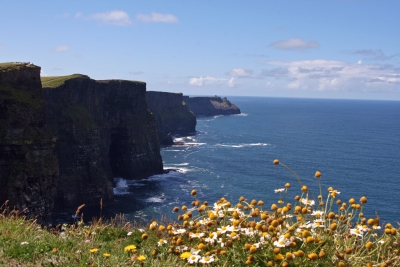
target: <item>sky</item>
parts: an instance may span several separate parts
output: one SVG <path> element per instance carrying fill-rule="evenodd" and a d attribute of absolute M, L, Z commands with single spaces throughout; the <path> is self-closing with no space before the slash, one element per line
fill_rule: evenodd
<path fill-rule="evenodd" d="M 187 95 L 254 96 L 348 99 L 400 100 L 400 0 L 369 0 L 280 1 L 242 0 L 196 1 L 192 0 L 110 1 L 42 1 L 0 0 L 0 62 L 30 62 L 41 67 L 41 76 L 58 76 L 79 73 L 87 75 L 94 79 L 117 79 L 145 81 L 149 91 L 181 92 Z"/>

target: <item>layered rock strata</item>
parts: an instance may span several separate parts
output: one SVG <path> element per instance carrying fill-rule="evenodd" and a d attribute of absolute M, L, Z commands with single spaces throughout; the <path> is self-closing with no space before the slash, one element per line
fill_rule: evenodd
<path fill-rule="evenodd" d="M 161 144 L 165 145 L 169 145 L 173 144 L 172 135 L 188 135 L 195 132 L 196 121 L 196 117 L 189 109 L 183 99 L 182 93 L 157 92 L 153 91 L 146 91 L 146 97 L 148 108 L 154 115 L 157 127 L 158 136 Z"/>
<path fill-rule="evenodd" d="M 105 203 L 109 202 L 113 199 L 112 182 L 112 177 L 122 177 L 128 179 L 137 179 L 164 172 L 163 168 L 158 137 L 154 118 L 148 110 L 146 102 L 146 83 L 140 82 L 117 80 L 97 81 L 83 75 L 73 75 L 69 76 L 45 78 L 43 82 L 46 110 L 47 122 L 54 134 L 58 136 L 56 147 L 56 153 L 60 163 L 60 177 L 57 189 L 57 208 L 74 208 L 83 203 L 87 205 L 99 205 L 100 199 Z"/>
<path fill-rule="evenodd" d="M 210 97 L 192 97 L 184 96 L 183 98 L 184 102 L 188 105 L 189 109 L 197 116 L 207 116 L 224 115 L 239 114 L 241 113 L 239 108 L 228 100 L 226 97 L 222 98 L 218 96 Z"/>
<path fill-rule="evenodd" d="M 45 125 L 45 105 L 40 78 L 40 67 L 27 63 L 0 63 L 0 185 L 0 205 L 9 199 L 9 204 L 20 210 L 25 210 L 25 214 L 29 216 L 36 216 L 41 222 L 50 220 L 54 205 L 59 171 L 57 158 L 54 152 L 56 138 Z"/>

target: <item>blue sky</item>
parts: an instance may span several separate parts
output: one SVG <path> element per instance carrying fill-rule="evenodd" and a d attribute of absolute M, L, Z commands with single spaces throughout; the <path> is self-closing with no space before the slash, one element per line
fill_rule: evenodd
<path fill-rule="evenodd" d="M 189 95 L 214 95 L 229 96 L 238 95 L 257 96 L 400 100 L 400 0 L 373 1 L 340 0 L 332 1 L 233 1 L 117 1 L 4 1 L 0 0 L 0 62 L 18 61 L 31 62 L 42 67 L 42 75 L 55 76 L 82 73 L 96 79 L 122 79 L 143 81 L 147 83 L 147 90 L 157 91 L 180 92 Z"/>

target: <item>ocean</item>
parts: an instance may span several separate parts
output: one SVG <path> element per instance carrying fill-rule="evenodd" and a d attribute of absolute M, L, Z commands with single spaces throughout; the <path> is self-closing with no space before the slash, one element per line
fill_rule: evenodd
<path fill-rule="evenodd" d="M 174 206 L 190 205 L 193 199 L 189 192 L 196 188 L 199 200 L 207 200 L 210 204 L 223 197 L 236 204 L 241 195 L 248 199 L 263 200 L 268 208 L 281 197 L 273 191 L 289 182 L 291 186 L 288 196 L 288 201 L 294 203 L 293 197 L 301 194 L 299 184 L 294 176 L 282 166 L 272 164 L 275 158 L 291 168 L 310 189 L 310 197 L 319 195 L 317 180 L 313 176 L 318 169 L 322 174 L 321 182 L 324 200 L 327 195 L 327 188 L 331 186 L 340 192 L 337 198 L 347 202 L 352 197 L 358 201 L 361 196 L 366 196 L 368 200 L 363 213 L 368 217 L 380 216 L 382 222 L 400 223 L 400 101 L 337 100 L 253 97 L 227 97 L 241 109 L 242 114 L 238 115 L 206 117 L 197 118 L 196 133 L 190 136 L 174 138 L 181 144 L 162 148 L 161 152 L 165 169 L 174 169 L 168 173 L 153 176 L 147 179 L 132 181 L 123 177 L 115 179 L 115 205 L 105 208 L 105 215 L 109 215 L 123 213 L 130 221 L 147 221 L 164 217 L 174 221 L 176 215 L 172 211 Z"/>

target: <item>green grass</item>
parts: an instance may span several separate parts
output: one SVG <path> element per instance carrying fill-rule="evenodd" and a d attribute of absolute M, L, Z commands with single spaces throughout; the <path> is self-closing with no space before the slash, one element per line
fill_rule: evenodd
<path fill-rule="evenodd" d="M 36 67 L 35 65 L 31 64 L 27 66 L 27 62 L 7 62 L 3 63 L 0 63 L 0 71 L 6 71 L 14 69 L 19 69 L 23 67 Z"/>
<path fill-rule="evenodd" d="M 45 88 L 56 88 L 62 85 L 68 80 L 78 78 L 89 78 L 88 76 L 80 74 L 71 74 L 73 75 L 61 76 L 47 76 L 41 77 L 42 87 Z"/>
<path fill-rule="evenodd" d="M 252 200 L 241 197 L 235 205 L 223 197 L 212 205 L 197 198 L 197 193 L 194 189 L 191 193 L 193 197 L 192 207 L 183 206 L 173 208 L 177 216 L 176 222 L 156 221 L 144 226 L 136 226 L 125 220 L 123 216 L 117 216 L 108 222 L 100 220 L 87 225 L 80 221 L 71 225 L 59 225 L 50 229 L 44 229 L 34 221 L 22 218 L 18 212 L 12 211 L 4 204 L 0 210 L 0 266 L 33 266 L 227 266 L 272 266 L 276 267 L 305 266 L 356 266 L 399 266 L 400 229 L 389 224 L 380 224 L 379 217 L 367 218 L 362 214 L 367 205 L 367 198 L 363 197 L 358 201 L 352 198 L 345 201 L 339 199 L 340 193 L 332 188 L 322 191 L 316 199 L 311 199 L 309 189 L 297 179 L 301 186 L 297 190 L 299 195 L 292 194 L 293 187 L 288 182 L 280 189 L 275 190 L 279 199 L 270 206 L 259 200 Z M 275 160 L 274 164 L 283 166 L 297 176 L 289 167 Z M 316 172 L 315 178 L 319 181 L 322 177 L 320 172 Z"/>

